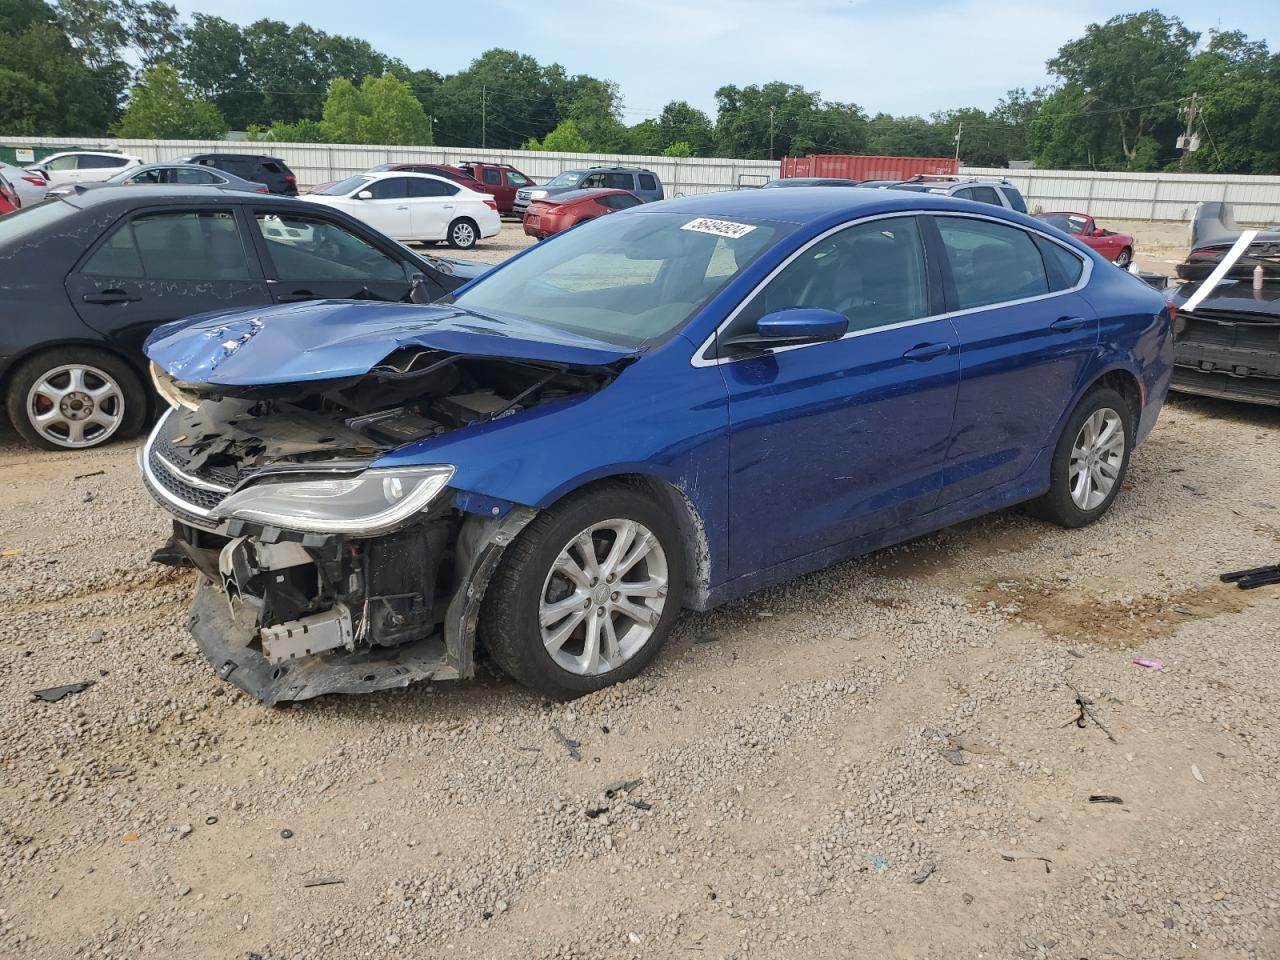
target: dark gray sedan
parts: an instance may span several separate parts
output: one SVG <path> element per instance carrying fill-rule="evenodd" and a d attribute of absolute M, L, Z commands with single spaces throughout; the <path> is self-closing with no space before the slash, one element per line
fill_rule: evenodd
<path fill-rule="evenodd" d="M 64 184 L 49 190 L 47 196 L 61 196 L 79 189 L 114 185 L 137 186 L 159 185 L 210 186 L 231 190 L 239 190 L 256 193 L 269 193 L 265 184 L 247 180 L 224 171 L 194 164 L 156 163 L 127 169 L 103 182 L 76 184 Z"/>

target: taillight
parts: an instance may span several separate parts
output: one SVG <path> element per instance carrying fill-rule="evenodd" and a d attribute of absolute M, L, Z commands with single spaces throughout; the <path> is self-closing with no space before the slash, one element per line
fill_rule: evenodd
<path fill-rule="evenodd" d="M 289 174 L 284 177 L 286 183 L 294 184 L 298 183 L 295 175 Z"/>
<path fill-rule="evenodd" d="M 267 194 L 271 191 L 265 186 L 260 186 L 254 191 L 257 193 Z"/>
<path fill-rule="evenodd" d="M 1171 321 L 1176 323 L 1178 316 L 1178 309 L 1176 305 L 1173 301 L 1167 301 L 1167 305 Z"/>
<path fill-rule="evenodd" d="M 499 210 L 498 209 L 497 204 L 495 200 L 483 200 L 484 204 L 489 208 L 495 211 Z"/>
<path fill-rule="evenodd" d="M 33 186 L 40 187 L 47 187 L 47 182 L 40 178 L 32 176 L 24 176 L 22 179 Z"/>
<path fill-rule="evenodd" d="M 1189 254 L 1188 259 L 1214 259 L 1221 256 L 1222 251 L 1211 249 L 1203 249 L 1199 250 L 1194 250 Z"/>

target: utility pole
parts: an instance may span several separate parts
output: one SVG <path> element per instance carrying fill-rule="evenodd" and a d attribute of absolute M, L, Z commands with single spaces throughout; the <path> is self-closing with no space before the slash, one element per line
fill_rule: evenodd
<path fill-rule="evenodd" d="M 482 83 L 481 109 L 482 107 L 482 148 L 486 147 L 487 108 L 486 99 L 487 86 Z"/>
<path fill-rule="evenodd" d="M 955 147 L 955 159 L 958 165 L 960 154 L 960 149 L 963 126 L 963 122 L 959 120 L 957 131 L 954 137 Z"/>
<path fill-rule="evenodd" d="M 775 107 L 771 105 L 769 108 L 769 119 L 770 123 L 769 132 L 769 158 L 772 162 L 774 158 L 774 144 L 775 112 Z"/>
<path fill-rule="evenodd" d="M 1198 105 L 1198 94 L 1193 92 L 1189 100 L 1187 108 L 1187 123 L 1185 133 L 1178 144 L 1182 149 L 1180 160 L 1180 169 L 1185 169 L 1188 154 L 1198 147 L 1194 133 L 1194 126 Z"/>

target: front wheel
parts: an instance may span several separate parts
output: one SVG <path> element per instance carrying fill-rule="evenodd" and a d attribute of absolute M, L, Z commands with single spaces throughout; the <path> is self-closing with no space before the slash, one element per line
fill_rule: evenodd
<path fill-rule="evenodd" d="M 1051 486 L 1048 492 L 1027 506 L 1035 515 L 1068 528 L 1083 527 L 1097 520 L 1108 510 L 1123 484 L 1133 443 L 1133 414 L 1123 396 L 1112 388 L 1099 386 L 1088 392 L 1073 412 L 1059 440 L 1051 464 Z"/>
<path fill-rule="evenodd" d="M 1119 253 L 1114 262 L 1118 267 L 1127 268 L 1132 261 L 1133 257 L 1133 253 L 1131 249 L 1126 247 Z"/>
<path fill-rule="evenodd" d="M 7 399 L 8 414 L 15 428 L 22 437 L 34 445 L 48 449 L 82 449 L 96 447 L 113 438 L 129 438 L 137 435 L 146 423 L 146 394 L 138 377 L 126 363 L 111 354 L 90 348 L 69 347 L 51 350 L 31 358 L 18 367 L 11 379 Z"/>
<path fill-rule="evenodd" d="M 485 594 L 479 625 L 480 638 L 499 666 L 523 685 L 560 700 L 577 697 L 634 676 L 652 660 L 671 631 L 682 604 L 685 571 L 683 546 L 677 526 L 657 504 L 640 494 L 623 488 L 598 488 L 570 498 L 538 515 L 510 546 Z"/>
<path fill-rule="evenodd" d="M 447 236 L 449 244 L 454 248 L 463 249 L 469 249 L 475 246 L 478 238 L 478 230 L 474 222 L 466 218 L 459 218 L 450 225 Z"/>

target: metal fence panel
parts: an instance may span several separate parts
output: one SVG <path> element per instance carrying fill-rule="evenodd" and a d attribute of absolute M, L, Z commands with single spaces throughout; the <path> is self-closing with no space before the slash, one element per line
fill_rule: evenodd
<path fill-rule="evenodd" d="M 453 163 L 469 159 L 512 164 L 541 182 L 567 169 L 592 165 L 644 166 L 660 175 L 668 196 L 699 194 L 755 186 L 778 175 L 777 161 L 534 152 L 450 147 L 424 147 L 224 141 L 167 141 L 32 137 L 0 137 L 0 145 L 114 149 L 138 155 L 146 162 L 164 161 L 192 152 L 265 152 L 284 158 L 304 186 L 329 181 L 387 162 Z M 1032 210 L 1077 209 L 1102 218 L 1187 221 L 1200 201 L 1221 200 L 1232 202 L 1237 219 L 1243 223 L 1280 223 L 1280 177 L 1268 176 L 1104 172 L 961 167 L 962 175 L 1006 177 L 1019 187 Z"/>

